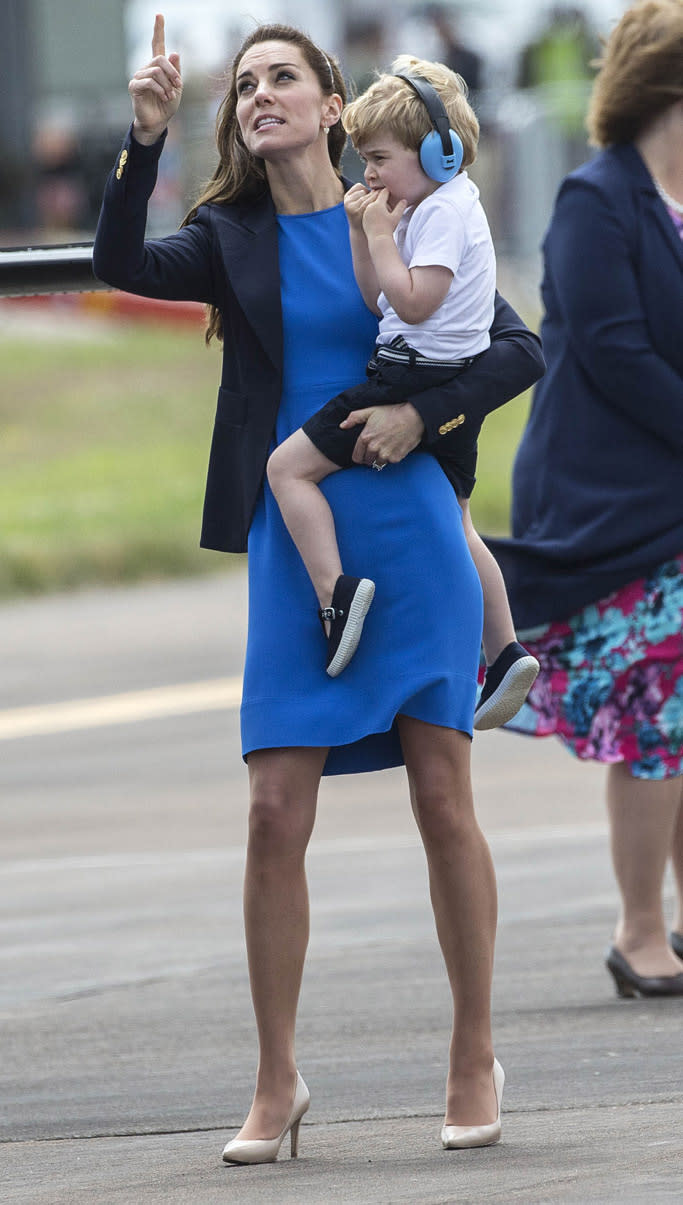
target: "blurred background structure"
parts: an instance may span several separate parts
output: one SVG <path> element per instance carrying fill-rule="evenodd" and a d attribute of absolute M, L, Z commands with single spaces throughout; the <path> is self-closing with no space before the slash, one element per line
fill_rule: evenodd
<path fill-rule="evenodd" d="M 197 185 L 213 169 L 213 117 L 223 89 L 225 68 L 245 31 L 257 20 L 282 20 L 301 25 L 341 59 L 351 88 L 361 90 L 396 53 L 407 51 L 444 60 L 465 78 L 482 125 L 480 156 L 472 174 L 480 185 L 499 253 L 516 257 L 535 257 L 559 178 L 588 155 L 583 122 L 599 33 L 606 33 L 627 6 L 619 0 L 585 0 L 584 5 L 550 4 L 542 0 L 429 0 L 425 3 L 396 0 L 390 7 L 378 0 L 266 0 L 245 9 L 240 0 L 168 0 L 165 5 L 142 0 L 2 0 L 0 26 L 5 65 L 0 82 L 0 246 L 87 240 L 94 231 L 103 183 L 130 115 L 126 86 L 130 73 L 149 58 L 150 32 L 157 7 L 165 9 L 169 47 L 180 49 L 186 81 L 185 99 L 164 157 L 150 218 L 152 232 L 162 233 L 177 227 Z M 346 170 L 357 176 L 358 166 L 349 154 Z"/>

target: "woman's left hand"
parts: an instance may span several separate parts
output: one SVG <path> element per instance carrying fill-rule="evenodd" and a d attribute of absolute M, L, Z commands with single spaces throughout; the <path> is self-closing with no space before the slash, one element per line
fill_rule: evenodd
<path fill-rule="evenodd" d="M 386 463 L 398 463 L 420 443 L 424 430 L 424 424 L 416 409 L 409 402 L 370 407 L 354 411 L 339 425 L 343 428 L 364 424 L 353 451 L 353 461 L 358 464 L 383 467 Z"/>

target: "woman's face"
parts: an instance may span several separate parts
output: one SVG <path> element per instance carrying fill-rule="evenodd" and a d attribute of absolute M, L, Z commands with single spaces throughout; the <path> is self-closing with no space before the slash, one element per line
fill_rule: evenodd
<path fill-rule="evenodd" d="M 323 126 L 331 124 L 339 118 L 342 105 L 339 96 L 323 96 L 318 78 L 296 45 L 286 42 L 271 41 L 253 45 L 242 57 L 236 75 L 237 104 L 236 115 L 244 143 L 253 155 L 268 160 L 286 157 L 295 151 L 308 147 L 325 138 Z"/>

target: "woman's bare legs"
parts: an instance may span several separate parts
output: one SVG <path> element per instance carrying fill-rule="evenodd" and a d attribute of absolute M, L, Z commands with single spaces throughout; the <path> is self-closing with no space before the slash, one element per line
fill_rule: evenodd
<path fill-rule="evenodd" d="M 446 1102 L 446 1124 L 474 1126 L 495 1121 L 497 1109 L 492 1077 L 493 1057 L 490 1004 L 497 908 L 496 880 L 488 846 L 475 818 L 470 777 L 470 738 L 463 733 L 402 716 L 398 720 L 414 812 L 426 852 L 431 896 L 438 937 L 446 964 L 454 1008 Z"/>
<path fill-rule="evenodd" d="M 275 449 L 269 459 L 267 467 L 268 480 L 289 533 L 299 552 L 313 585 L 321 607 L 330 606 L 336 580 L 343 572 L 338 548 L 333 513 L 322 491 L 318 487 L 320 481 L 341 468 L 321 453 L 303 430 L 299 429 Z"/>
<path fill-rule="evenodd" d="M 668 943 L 668 927 L 665 922 L 662 897 L 663 879 L 668 858 L 673 854 L 675 833 L 678 840 L 679 874 L 681 855 L 681 779 L 648 780 L 632 777 L 628 764 L 622 762 L 608 767 L 607 798 L 613 865 L 621 897 L 621 914 L 615 932 L 614 943 L 637 973 L 643 976 L 662 976 L 675 975 L 683 971 L 683 963 L 676 957 Z"/>
<path fill-rule="evenodd" d="M 256 1087 L 253 1104 L 238 1137 L 242 1139 L 263 1139 L 276 1137 L 285 1125 L 292 1105 L 296 1069 L 295 1040 L 296 1015 L 309 931 L 308 895 L 305 872 L 305 854 L 314 823 L 319 784 L 327 749 L 266 749 L 249 755 L 250 809 L 244 896 L 245 928 L 252 998 L 258 1032 L 259 1058 Z"/>

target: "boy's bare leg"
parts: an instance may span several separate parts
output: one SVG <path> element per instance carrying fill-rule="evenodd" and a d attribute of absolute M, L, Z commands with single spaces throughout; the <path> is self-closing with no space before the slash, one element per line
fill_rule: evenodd
<path fill-rule="evenodd" d="M 343 571 L 340 559 L 332 511 L 317 484 L 340 467 L 318 450 L 303 430 L 299 429 L 273 451 L 269 459 L 267 467 L 268 480 L 288 530 L 301 556 L 311 580 L 321 607 L 330 606 L 336 581 Z"/>
<path fill-rule="evenodd" d="M 516 640 L 516 636 L 504 581 L 501 571 L 494 557 L 474 528 L 467 499 L 459 498 L 463 516 L 463 525 L 468 547 L 481 582 L 484 602 L 483 644 L 487 665 L 491 665 L 507 645 Z"/>

